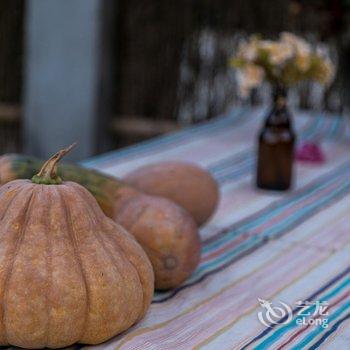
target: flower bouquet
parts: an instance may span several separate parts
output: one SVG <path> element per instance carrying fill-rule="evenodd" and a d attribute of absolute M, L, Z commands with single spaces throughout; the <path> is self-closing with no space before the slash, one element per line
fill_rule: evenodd
<path fill-rule="evenodd" d="M 241 95 L 246 97 L 251 89 L 258 87 L 265 79 L 274 86 L 278 85 L 287 88 L 306 80 L 312 80 L 324 85 L 328 85 L 333 80 L 335 72 L 335 68 L 328 56 L 318 48 L 314 49 L 307 41 L 291 33 L 283 32 L 278 40 L 263 40 L 257 36 L 251 36 L 248 40 L 241 43 L 238 47 L 237 54 L 230 59 L 230 65 L 237 68 L 237 79 Z"/>

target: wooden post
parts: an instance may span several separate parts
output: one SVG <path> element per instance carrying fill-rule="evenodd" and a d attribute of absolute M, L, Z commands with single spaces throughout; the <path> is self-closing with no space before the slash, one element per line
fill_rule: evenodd
<path fill-rule="evenodd" d="M 101 64 L 107 61 L 101 57 L 109 53 L 103 52 L 106 40 L 106 36 L 102 39 L 102 34 L 106 35 L 106 31 L 103 27 L 103 21 L 104 7 L 106 3 L 110 4 L 114 1 L 86 0 L 28 0 L 27 5 L 26 32 L 26 61 L 24 128 L 24 148 L 27 153 L 46 158 L 63 147 L 77 140 L 78 146 L 71 156 L 75 160 L 88 157 L 108 147 L 106 128 L 101 133 L 101 126 L 105 127 L 108 112 L 105 103 L 100 99 L 108 96 L 107 91 L 110 87 L 110 80 L 102 71 L 111 68 Z M 102 149 L 99 142 L 104 139 Z M 105 107 L 101 115 L 101 106 Z M 109 86 L 104 85 L 107 80 Z"/>

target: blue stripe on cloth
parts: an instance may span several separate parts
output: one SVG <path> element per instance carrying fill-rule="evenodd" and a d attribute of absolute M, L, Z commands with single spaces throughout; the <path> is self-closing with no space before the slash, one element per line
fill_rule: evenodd
<path fill-rule="evenodd" d="M 322 132 L 322 127 L 325 121 L 326 120 L 322 114 L 320 114 L 314 119 L 314 123 L 303 138 L 296 140 L 299 142 L 305 140 L 312 139 L 320 132 Z"/>
<path fill-rule="evenodd" d="M 232 154 L 234 155 L 231 154 L 227 157 L 214 162 L 208 168 L 213 175 L 218 174 L 229 165 L 235 164 L 239 164 L 245 162 L 247 159 L 247 157 L 251 151 L 252 150 L 245 150 L 238 153 Z"/>
<path fill-rule="evenodd" d="M 340 121 L 344 119 L 341 117 L 334 117 L 334 122 L 332 126 L 330 128 L 330 133 L 328 137 L 328 138 L 333 139 L 335 137 L 336 137 L 338 130 L 341 124 Z"/>

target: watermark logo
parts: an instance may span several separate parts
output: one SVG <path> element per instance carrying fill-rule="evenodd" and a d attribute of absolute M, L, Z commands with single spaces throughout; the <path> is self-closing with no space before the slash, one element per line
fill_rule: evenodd
<path fill-rule="evenodd" d="M 272 325 L 279 323 L 287 324 L 292 321 L 293 316 L 293 312 L 291 307 L 287 304 L 281 301 L 279 302 L 279 306 L 273 305 L 270 301 L 258 298 L 259 303 L 263 310 L 258 313 L 258 318 L 262 324 L 268 327 L 272 327 Z"/>
<path fill-rule="evenodd" d="M 316 301 L 312 302 L 306 301 L 298 301 L 295 303 L 296 307 L 294 313 L 291 306 L 281 301 L 277 303 L 273 303 L 270 301 L 258 298 L 258 301 L 262 309 L 262 310 L 258 312 L 258 318 L 261 323 L 267 327 L 271 327 L 277 324 L 289 324 L 295 316 L 295 323 L 300 326 L 320 326 L 324 328 L 328 328 L 328 321 L 327 317 L 329 314 L 328 310 L 329 304 L 325 301 Z"/>

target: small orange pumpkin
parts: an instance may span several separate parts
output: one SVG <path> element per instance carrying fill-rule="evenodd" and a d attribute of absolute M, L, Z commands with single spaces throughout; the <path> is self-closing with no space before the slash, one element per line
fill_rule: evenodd
<path fill-rule="evenodd" d="M 68 152 L 69 148 L 59 152 L 46 162 L 40 172 L 31 180 L 16 180 L 0 187 L 0 312 L 2 316 L 0 320 L 0 344 L 20 346 L 26 348 L 65 347 L 77 342 L 95 344 L 102 342 L 127 329 L 143 317 L 149 306 L 153 294 L 154 278 L 150 262 L 141 247 L 127 231 L 104 215 L 93 196 L 81 186 L 72 182 L 64 182 L 56 175 L 56 164 L 62 156 Z"/>
<path fill-rule="evenodd" d="M 124 187 L 118 191 L 115 203 L 115 212 L 114 219 L 126 229 L 135 237 L 147 254 L 152 264 L 155 275 L 155 288 L 161 290 L 165 290 L 177 287 L 191 275 L 199 264 L 200 259 L 201 245 L 200 238 L 196 224 L 188 212 L 168 199 L 152 196 L 142 194 L 138 191 L 131 188 Z"/>
<path fill-rule="evenodd" d="M 124 179 L 128 184 L 142 192 L 150 195 L 168 198 L 188 211 L 196 221 L 199 227 L 207 222 L 213 215 L 218 205 L 220 195 L 218 185 L 216 181 L 208 171 L 194 164 L 178 161 L 166 161 L 157 163 L 145 165 L 129 173 Z"/>

